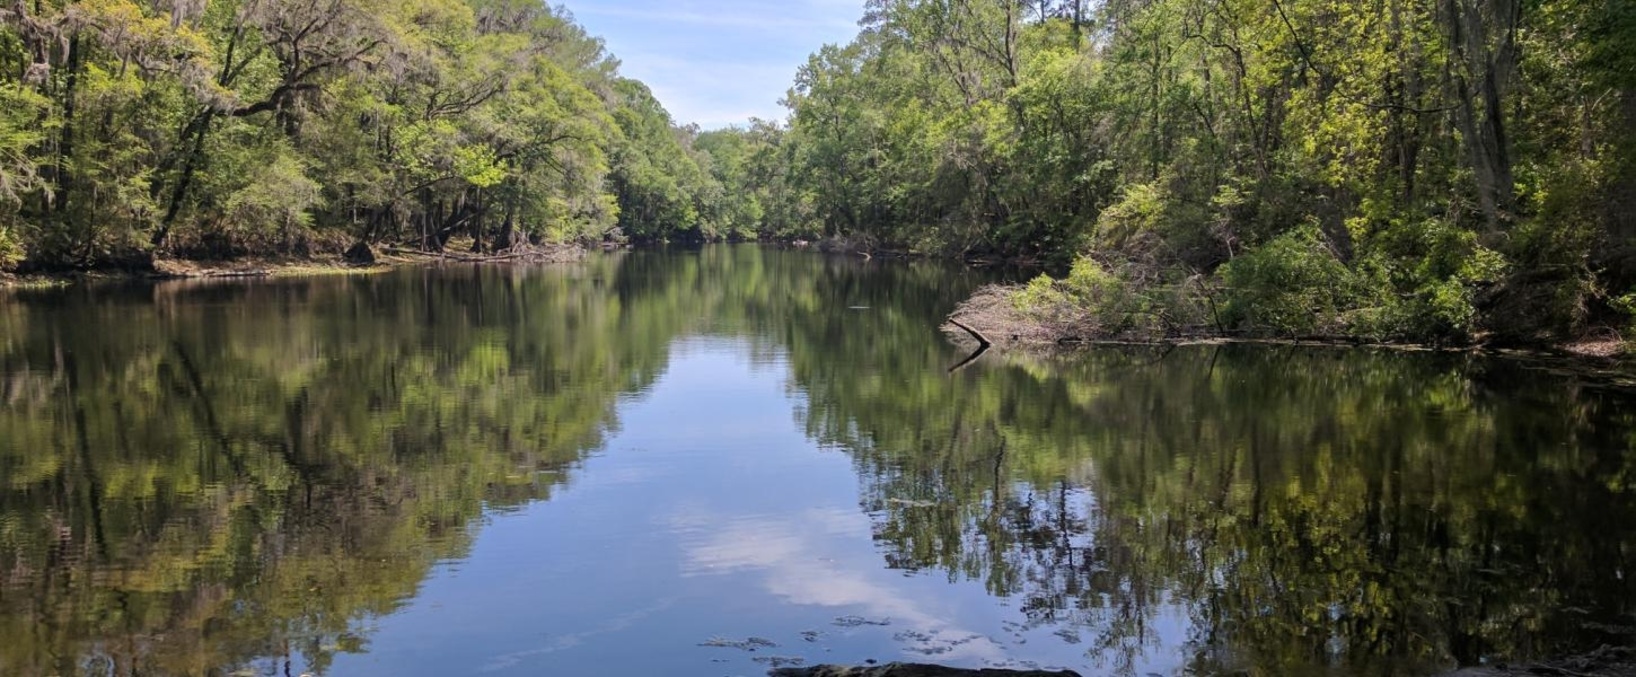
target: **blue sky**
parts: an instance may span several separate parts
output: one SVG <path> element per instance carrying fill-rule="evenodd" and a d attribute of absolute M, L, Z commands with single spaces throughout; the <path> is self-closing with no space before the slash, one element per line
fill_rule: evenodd
<path fill-rule="evenodd" d="M 707 129 L 745 123 L 751 116 L 781 121 L 787 112 L 777 104 L 792 83 L 796 68 L 825 43 L 846 43 L 855 36 L 864 0 L 561 0 L 588 33 L 604 38 L 608 48 L 622 63 L 621 74 L 646 82 L 679 124 L 695 123 Z"/>

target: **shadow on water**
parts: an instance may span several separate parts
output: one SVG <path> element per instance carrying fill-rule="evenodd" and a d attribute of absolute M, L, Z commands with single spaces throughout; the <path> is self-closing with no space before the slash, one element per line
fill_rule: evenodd
<path fill-rule="evenodd" d="M 788 355 L 786 378 L 799 399 L 798 422 L 816 448 L 838 449 L 851 459 L 882 567 L 973 582 L 1116 672 L 1133 669 L 1148 652 L 1179 652 L 1193 673 L 1426 674 L 1451 667 L 1630 643 L 1636 594 L 1628 568 L 1636 556 L 1636 397 L 1480 357 L 1255 346 L 1099 350 L 1064 359 L 990 355 L 949 374 L 963 354 L 937 331 L 944 315 L 981 280 L 949 266 L 870 263 L 743 246 L 608 256 L 561 268 L 424 268 L 371 277 L 29 292 L 0 307 L 0 674 L 226 674 L 243 667 L 272 671 L 289 659 L 321 674 L 337 655 L 368 651 L 368 624 L 412 601 L 436 564 L 469 556 L 481 518 L 550 499 L 574 482 L 620 424 L 621 399 L 653 388 L 685 336 L 726 336 Z M 1180 637 L 1156 630 L 1159 618 L 1187 619 Z"/>

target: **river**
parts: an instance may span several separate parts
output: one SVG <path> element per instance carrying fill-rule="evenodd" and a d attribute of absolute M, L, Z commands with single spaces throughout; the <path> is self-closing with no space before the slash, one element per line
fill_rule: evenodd
<path fill-rule="evenodd" d="M 68 287 L 0 297 L 0 675 L 758 675 L 773 665 L 908 660 L 965 666 L 1068 667 L 1087 675 L 1218 674 L 1426 675 L 1463 665 L 1554 656 L 1631 641 L 1636 615 L 1636 395 L 1520 362 L 1469 355 L 1279 346 L 1096 349 L 1055 357 L 998 352 L 951 373 L 966 352 L 937 331 L 942 318 L 984 278 L 941 264 L 872 262 L 748 246 L 598 255 L 562 267 L 415 267 L 372 276 Z"/>

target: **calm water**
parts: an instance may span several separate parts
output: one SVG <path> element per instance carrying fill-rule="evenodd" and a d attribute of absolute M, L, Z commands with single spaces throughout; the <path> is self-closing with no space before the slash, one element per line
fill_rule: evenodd
<path fill-rule="evenodd" d="M 373 277 L 120 287 L 25 293 L 0 301 L 0 675 L 755 675 L 782 661 L 926 660 L 966 666 L 1063 666 L 1095 674 L 1430 674 L 1461 664 L 1556 654 L 1630 641 L 1636 616 L 1636 397 L 1505 361 L 1389 352 L 1255 347 L 1101 350 L 1060 359 L 992 355 L 949 375 L 963 356 L 935 327 L 980 279 L 940 265 L 873 264 L 744 246 L 689 253 L 635 253 L 556 268 L 422 268 Z"/>

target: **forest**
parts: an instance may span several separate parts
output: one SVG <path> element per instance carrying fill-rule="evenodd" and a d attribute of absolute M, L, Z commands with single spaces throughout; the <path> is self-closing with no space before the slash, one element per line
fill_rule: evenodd
<path fill-rule="evenodd" d="M 1371 0 L 1358 2 L 1319 0 L 1045 0 L 870 0 L 856 40 L 813 54 L 789 94 L 790 124 L 773 141 L 776 171 L 755 178 L 771 198 L 767 227 L 798 233 L 815 228 L 884 248 L 1040 259 L 1068 275 L 1008 291 L 992 306 L 1084 336 L 1211 334 L 1340 335 L 1395 340 L 1465 341 L 1480 336 L 1531 343 L 1627 326 L 1636 304 L 1636 2 L 1625 0 Z"/>
<path fill-rule="evenodd" d="M 87 0 L 12 4 L 0 10 L 0 269 L 63 269 L 264 253 L 337 252 L 357 242 L 497 251 L 525 241 L 822 240 L 852 251 L 1031 262 L 1059 274 L 985 298 L 1004 319 L 1083 337 L 1211 335 L 1348 336 L 1383 340 L 1552 342 L 1636 328 L 1636 0 L 1527 0 L 868 0 L 852 43 L 822 46 L 795 75 L 784 119 L 710 131 L 677 124 L 642 83 L 619 76 L 619 63 L 562 8 L 519 0 Z"/>
<path fill-rule="evenodd" d="M 702 152 L 693 149 L 697 129 L 677 127 L 644 84 L 619 76 L 619 63 L 562 8 L 524 0 L 153 0 L 9 3 L 0 9 L 0 266 L 52 269 L 141 264 L 156 256 L 204 258 L 339 251 L 356 242 L 395 242 L 437 251 L 458 235 L 479 250 L 505 249 L 522 240 L 557 241 L 607 237 L 701 239 L 730 235 L 716 211 L 721 191 Z"/>

